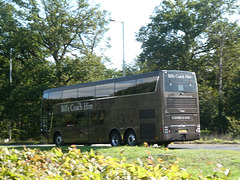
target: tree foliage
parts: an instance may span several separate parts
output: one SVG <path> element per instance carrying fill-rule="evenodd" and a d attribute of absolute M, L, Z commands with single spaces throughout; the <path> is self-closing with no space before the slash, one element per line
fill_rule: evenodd
<path fill-rule="evenodd" d="M 151 17 L 151 22 L 146 26 L 141 27 L 137 36 L 137 40 L 142 43 L 142 47 L 143 51 L 140 55 L 139 61 L 146 64 L 146 66 L 152 66 L 153 70 L 157 68 L 166 69 L 180 69 L 185 70 L 194 69 L 199 66 L 199 62 L 195 62 L 195 60 L 199 55 L 205 51 L 205 45 L 203 38 L 207 29 L 218 19 L 226 13 L 227 7 L 224 7 L 231 2 L 219 0 L 204 1 L 206 0 L 197 1 L 175 0 L 174 1 L 168 0 L 164 0 L 159 7 L 156 7 L 154 13 Z"/>
<path fill-rule="evenodd" d="M 0 79 L 0 138 L 7 138 L 10 130 L 12 131 L 12 137 L 16 139 L 26 139 L 40 136 L 39 121 L 41 110 L 41 100 L 42 92 L 49 88 L 104 79 L 109 75 L 103 63 L 105 57 L 96 54 L 96 49 L 108 28 L 106 28 L 108 15 L 106 11 L 101 11 L 98 5 L 90 5 L 87 0 L 78 0 L 70 2 L 65 0 L 46 0 L 38 1 L 34 0 L 28 1 L 14 0 L 10 2 L 2 0 L 0 0 L 1 9 L 0 14 L 0 72 L 1 70 Z M 11 57 L 13 63 L 12 84 L 9 83 L 9 63 Z"/>

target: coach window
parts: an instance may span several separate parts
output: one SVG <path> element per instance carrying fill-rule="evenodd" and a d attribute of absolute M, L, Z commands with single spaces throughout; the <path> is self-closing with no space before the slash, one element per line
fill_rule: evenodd
<path fill-rule="evenodd" d="M 80 126 L 87 126 L 88 124 L 88 118 L 86 114 L 87 113 L 82 112 L 78 112 L 80 113 L 77 113 L 74 115 L 77 122 L 77 125 Z"/>
<path fill-rule="evenodd" d="M 71 113 L 73 114 L 68 113 L 66 114 L 62 114 L 62 125 L 65 126 L 69 127 L 76 126 L 76 119 L 72 116 L 75 114 Z"/>
<path fill-rule="evenodd" d="M 108 83 L 110 84 L 106 84 L 98 85 L 96 87 L 96 97 L 99 98 L 109 97 L 114 95 L 114 83 Z"/>
<path fill-rule="evenodd" d="M 89 125 L 102 125 L 104 121 L 105 111 L 90 111 L 89 113 L 88 111 L 89 119 Z"/>
<path fill-rule="evenodd" d="M 88 116 L 89 114 L 89 125 L 98 125 L 98 112 L 96 111 L 91 111 L 93 112 L 89 112 Z"/>
<path fill-rule="evenodd" d="M 131 80 L 127 81 L 117 82 L 115 84 L 115 96 L 121 96 L 125 95 L 136 94 L 136 80 Z"/>
<path fill-rule="evenodd" d="M 65 101 L 71 101 L 76 100 L 77 96 L 77 89 L 71 89 L 69 90 L 64 90 L 62 94 L 62 99 Z"/>
<path fill-rule="evenodd" d="M 98 124 L 101 125 L 104 123 L 105 115 L 105 111 L 100 111 L 98 112 L 99 120 Z"/>
<path fill-rule="evenodd" d="M 156 87 L 157 81 L 157 75 L 156 77 L 152 77 L 139 79 L 137 81 L 137 93 L 145 93 L 154 92 Z"/>
<path fill-rule="evenodd" d="M 91 86 L 89 87 L 83 87 L 78 89 L 78 99 L 82 100 L 93 99 L 94 99 L 95 95 L 95 86 Z"/>
<path fill-rule="evenodd" d="M 61 101 L 61 97 L 62 93 L 61 91 L 56 91 L 58 92 L 53 92 L 49 93 L 49 100 L 51 105 L 58 103 L 62 102 Z"/>
<path fill-rule="evenodd" d="M 62 118 L 61 114 L 53 114 L 53 127 L 58 127 L 62 126 Z"/>
<path fill-rule="evenodd" d="M 43 95 L 42 104 L 43 114 L 47 113 L 45 112 L 48 111 L 49 111 L 50 107 L 49 108 L 48 94 L 49 93 L 44 93 Z"/>
<path fill-rule="evenodd" d="M 49 93 L 49 99 L 51 99 L 56 100 L 61 99 L 61 91 L 56 91 L 58 92 L 53 92 Z"/>
<path fill-rule="evenodd" d="M 43 96 L 44 101 L 46 99 L 48 99 L 48 93 L 44 93 Z"/>

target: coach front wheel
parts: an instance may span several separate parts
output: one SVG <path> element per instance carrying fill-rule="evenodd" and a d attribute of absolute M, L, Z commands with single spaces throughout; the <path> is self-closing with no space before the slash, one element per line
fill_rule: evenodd
<path fill-rule="evenodd" d="M 56 133 L 54 137 L 54 142 L 57 146 L 62 145 L 63 145 L 63 139 L 61 134 L 60 133 Z"/>

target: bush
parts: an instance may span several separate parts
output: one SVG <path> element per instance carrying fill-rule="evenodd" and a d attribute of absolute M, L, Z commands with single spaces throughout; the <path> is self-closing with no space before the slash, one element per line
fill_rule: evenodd
<path fill-rule="evenodd" d="M 230 125 L 229 130 L 233 137 L 237 137 L 240 136 L 240 120 L 232 117 L 228 117 L 228 119 L 230 123 Z"/>
<path fill-rule="evenodd" d="M 150 178 L 158 179 L 161 177 L 167 177 L 172 179 L 179 178 L 187 179 L 191 176 L 184 170 L 177 166 L 177 162 L 171 165 L 165 166 L 161 163 L 155 166 L 143 163 L 139 160 L 139 164 L 130 164 L 125 162 L 124 159 L 118 159 L 102 156 L 97 153 L 89 152 L 81 153 L 79 149 L 73 148 L 69 148 L 69 153 L 63 153 L 61 149 L 57 148 L 54 148 L 50 151 L 45 151 L 26 149 L 21 151 L 13 149 L 4 148 L 0 150 L 0 179 L 48 179 L 98 179 L 126 179 L 130 178 L 145 179 L 152 179 Z"/>
<path fill-rule="evenodd" d="M 166 179 L 195 179 L 188 173 L 177 165 L 178 162 L 166 165 L 161 158 L 159 160 L 159 164 L 155 165 L 152 163 L 151 154 L 148 158 L 148 163 L 143 163 L 139 158 L 137 163 L 126 163 L 125 158 L 118 159 L 109 157 L 105 157 L 92 151 L 83 153 L 78 149 L 74 147 L 70 147 L 68 153 L 63 153 L 61 149 L 57 148 L 54 148 L 50 151 L 41 151 L 37 149 L 28 149 L 20 150 L 4 148 L 0 150 L 0 179 L 95 179 Z M 218 177 L 216 172 L 213 177 Z"/>

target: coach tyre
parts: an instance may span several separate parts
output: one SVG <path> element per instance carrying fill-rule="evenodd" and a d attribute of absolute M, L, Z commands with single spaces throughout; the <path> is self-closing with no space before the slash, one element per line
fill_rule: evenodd
<path fill-rule="evenodd" d="M 121 138 L 120 134 L 116 131 L 112 131 L 114 132 L 111 132 L 110 137 L 110 142 L 112 146 L 119 146 L 120 144 Z"/>
<path fill-rule="evenodd" d="M 130 146 L 135 146 L 137 144 L 137 140 L 135 132 L 132 130 L 131 130 L 127 132 L 126 136 L 125 143 Z"/>
<path fill-rule="evenodd" d="M 62 135 L 60 133 L 56 133 L 54 137 L 54 143 L 57 145 L 62 145 L 63 143 Z"/>

